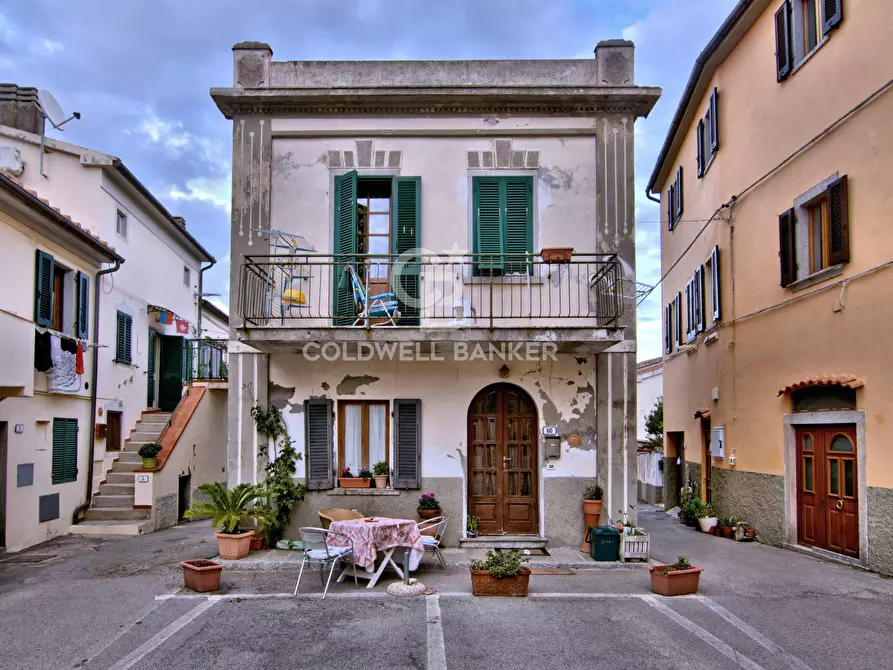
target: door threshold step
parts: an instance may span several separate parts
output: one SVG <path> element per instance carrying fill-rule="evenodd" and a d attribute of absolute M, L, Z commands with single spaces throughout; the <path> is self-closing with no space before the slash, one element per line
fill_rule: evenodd
<path fill-rule="evenodd" d="M 148 533 L 154 531 L 154 521 L 150 519 L 148 520 L 135 521 L 115 520 L 88 520 L 69 527 L 69 533 L 73 534 L 88 535 L 126 535 L 130 536 Z"/>
<path fill-rule="evenodd" d="M 545 549 L 548 541 L 548 538 L 528 535 L 504 535 L 500 536 L 481 536 L 474 538 L 460 538 L 459 542 L 461 547 L 466 548 L 499 549 Z"/>

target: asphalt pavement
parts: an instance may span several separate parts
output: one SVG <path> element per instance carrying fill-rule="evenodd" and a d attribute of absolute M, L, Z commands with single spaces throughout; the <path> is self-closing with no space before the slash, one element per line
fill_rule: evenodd
<path fill-rule="evenodd" d="M 440 570 L 427 560 L 416 576 L 438 592 L 429 597 L 397 598 L 386 595 L 386 578 L 375 589 L 355 588 L 352 582 L 334 585 L 324 602 L 318 577 L 306 575 L 297 598 L 291 596 L 297 574 L 281 570 L 224 570 L 222 589 L 209 598 L 183 590 L 178 560 L 213 556 L 216 544 L 210 527 L 200 522 L 134 538 L 64 537 L 0 561 L 0 668 L 140 668 L 396 668 L 691 668 L 804 669 L 893 667 L 888 647 L 893 621 L 893 582 L 877 575 L 754 543 L 739 543 L 696 533 L 659 512 L 641 512 L 639 524 L 652 534 L 653 558 L 669 562 L 682 552 L 704 568 L 699 596 L 671 599 L 650 595 L 647 569 L 577 569 L 571 574 L 533 575 L 528 599 L 474 598 L 466 569 Z"/>

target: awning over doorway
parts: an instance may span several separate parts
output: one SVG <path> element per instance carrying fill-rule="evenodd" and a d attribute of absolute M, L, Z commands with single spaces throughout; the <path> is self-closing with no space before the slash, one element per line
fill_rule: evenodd
<path fill-rule="evenodd" d="M 817 377 L 811 377 L 802 379 L 791 384 L 778 391 L 777 397 L 805 388 L 834 385 L 855 389 L 860 388 L 864 386 L 864 382 L 851 375 L 822 375 Z"/>

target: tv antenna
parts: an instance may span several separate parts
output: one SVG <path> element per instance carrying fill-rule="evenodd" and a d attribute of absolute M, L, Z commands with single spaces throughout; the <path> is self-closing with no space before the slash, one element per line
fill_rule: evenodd
<path fill-rule="evenodd" d="M 78 112 L 73 112 L 71 116 L 67 116 L 54 96 L 48 91 L 41 88 L 38 92 L 38 98 L 40 103 L 42 116 L 51 123 L 55 129 L 62 131 L 65 124 L 74 119 L 80 119 L 82 115 Z M 41 135 L 40 158 L 40 172 L 41 176 L 45 176 L 43 167 L 44 163 L 45 143 L 46 134 L 44 124 Z"/>

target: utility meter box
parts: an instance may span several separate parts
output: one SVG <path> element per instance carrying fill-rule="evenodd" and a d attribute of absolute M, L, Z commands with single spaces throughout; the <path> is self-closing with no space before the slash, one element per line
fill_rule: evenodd
<path fill-rule="evenodd" d="M 714 427 L 711 431 L 711 443 L 710 445 L 711 451 L 712 458 L 725 459 L 725 452 L 724 427 Z"/>

